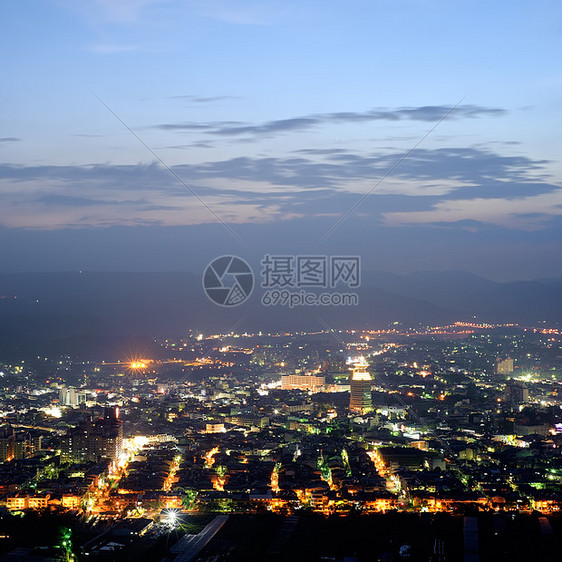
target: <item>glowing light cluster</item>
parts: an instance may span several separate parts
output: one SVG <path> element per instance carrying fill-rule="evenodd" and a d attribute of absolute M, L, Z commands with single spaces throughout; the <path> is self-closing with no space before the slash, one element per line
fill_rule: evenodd
<path fill-rule="evenodd" d="M 144 361 L 140 360 L 134 360 L 129 363 L 129 364 L 130 369 L 134 369 L 135 370 L 140 369 L 144 369 L 148 366 L 147 365 Z"/>

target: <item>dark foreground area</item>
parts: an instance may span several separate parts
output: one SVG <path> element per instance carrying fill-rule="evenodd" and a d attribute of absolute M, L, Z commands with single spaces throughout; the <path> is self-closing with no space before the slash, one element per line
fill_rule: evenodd
<path fill-rule="evenodd" d="M 307 513 L 289 517 L 271 514 L 247 515 L 230 515 L 205 547 L 189 556 L 179 539 L 185 534 L 198 535 L 215 516 L 182 516 L 180 525 L 174 531 L 157 524 L 141 536 L 123 531 L 125 527 L 134 527 L 131 520 L 90 524 L 55 515 L 1 516 L 1 561 L 15 561 L 23 559 L 44 560 L 161 561 L 270 561 L 396 561 L 403 560 L 441 562 L 470 561 L 558 561 L 562 545 L 562 517 L 558 514 L 546 517 L 541 514 L 480 513 L 469 516 L 445 514 L 392 512 L 386 514 L 325 517 L 319 514 Z M 98 541 L 114 547 L 92 550 L 91 544 Z M 70 537 L 71 545 L 68 549 L 63 546 L 64 536 Z"/>
<path fill-rule="evenodd" d="M 222 530 L 200 555 L 198 560 L 253 561 L 269 560 L 290 561 L 385 561 L 400 560 L 423 561 L 496 561 L 500 560 L 523 561 L 558 561 L 562 540 L 562 516 L 544 518 L 539 514 L 522 515 L 480 514 L 473 518 L 446 514 L 388 513 L 368 516 L 324 517 L 313 515 L 302 516 L 293 524 L 271 516 L 231 517 Z"/>

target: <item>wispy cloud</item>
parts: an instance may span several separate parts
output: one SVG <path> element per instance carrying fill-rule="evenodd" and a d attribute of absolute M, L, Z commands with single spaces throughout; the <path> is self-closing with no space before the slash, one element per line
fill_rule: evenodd
<path fill-rule="evenodd" d="M 223 122 L 203 123 L 198 123 L 194 122 L 173 124 L 175 123 L 161 124 L 154 127 L 161 130 L 172 131 L 185 131 L 187 132 L 198 131 L 206 133 L 214 130 L 218 127 L 224 126 L 225 127 L 241 125 L 241 122 L 233 121 L 221 121 Z"/>
<path fill-rule="evenodd" d="M 182 100 L 194 103 L 211 103 L 235 99 L 241 99 L 237 96 L 224 95 L 222 96 L 201 96 L 186 94 L 188 95 L 182 95 L 170 96 L 169 99 L 173 99 Z"/>
<path fill-rule="evenodd" d="M 169 0 L 90 0 L 104 18 L 113 23 L 130 23 L 139 21 L 142 17 L 147 9 L 151 7 L 166 4 Z"/>
<path fill-rule="evenodd" d="M 81 217 L 89 216 L 83 226 L 138 224 L 184 225 L 216 222 L 189 191 L 194 192 L 224 220 L 235 223 L 274 222 L 296 216 L 338 216 L 342 209 L 350 208 L 401 155 L 397 153 L 360 155 L 338 149 L 321 151 L 311 149 L 292 156 L 280 158 L 257 158 L 244 157 L 172 166 L 173 172 L 188 185 L 188 190 L 159 164 L 67 166 L 28 166 L 0 165 L 0 195 L 5 202 L 0 209 L 0 224 L 11 227 L 42 228 L 62 228 L 80 223 Z M 438 150 L 418 150 L 372 194 L 377 203 L 367 201 L 361 207 L 362 214 L 387 226 L 453 224 L 468 220 L 519 228 L 541 228 L 562 210 L 561 189 L 547 180 L 543 170 L 548 162 L 517 156 L 507 156 L 480 149 L 453 148 Z"/>
<path fill-rule="evenodd" d="M 545 223 L 557 216 L 562 216 L 562 188 L 550 192 L 525 197 L 511 198 L 480 198 L 440 201 L 427 211 L 395 212 L 383 214 L 384 224 L 391 226 L 420 225 L 460 223 L 464 221 L 474 221 L 523 230 L 536 230 L 544 227 Z"/>
<path fill-rule="evenodd" d="M 245 123 L 169 123 L 156 125 L 156 128 L 165 130 L 188 131 L 199 130 L 208 134 L 222 136 L 272 136 L 276 134 L 287 132 L 298 132 L 308 130 L 318 126 L 331 124 L 362 123 L 376 121 L 409 121 L 436 122 L 449 112 L 452 108 L 445 106 L 422 106 L 391 109 L 374 109 L 363 112 L 343 112 L 316 114 L 269 121 L 257 124 Z M 450 115 L 449 119 L 492 117 L 502 116 L 506 113 L 505 109 L 484 107 L 472 105 L 463 105 L 455 109 Z"/>
<path fill-rule="evenodd" d="M 22 139 L 15 137 L 0 137 L 0 143 L 6 143 L 21 142 Z"/>
<path fill-rule="evenodd" d="M 235 6 L 228 0 L 213 0 L 212 2 L 200 0 L 82 0 L 78 2 L 67 0 L 60 0 L 66 2 L 69 7 L 78 10 L 95 21 L 100 21 L 123 26 L 135 26 L 149 22 L 157 13 L 159 20 L 171 22 L 176 20 L 179 13 L 206 18 L 233 25 L 259 26 L 270 25 L 275 16 L 275 7 L 262 2 L 247 0 L 238 0 Z"/>

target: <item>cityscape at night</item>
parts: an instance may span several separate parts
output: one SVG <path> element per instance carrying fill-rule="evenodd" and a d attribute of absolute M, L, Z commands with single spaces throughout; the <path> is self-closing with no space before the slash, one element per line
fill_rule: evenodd
<path fill-rule="evenodd" d="M 560 68 L 562 5 L 561 1 L 333 0 L 22 0 L 2 3 L 0 46 L 3 54 L 0 135 L 0 562 L 554 562 L 562 559 L 562 87 Z"/>
<path fill-rule="evenodd" d="M 562 521 L 562 334 L 557 328 L 460 322 L 445 326 L 262 334 L 187 334 L 183 337 L 154 341 L 160 358 L 130 356 L 116 362 L 74 360 L 69 357 L 38 357 L 2 366 L 2 419 L 0 483 L 6 513 L 2 519 L 12 530 L 2 538 L 5 544 L 22 539 L 17 528 L 31 516 L 69 518 L 73 541 L 70 556 L 118 559 L 182 555 L 182 542 L 211 526 L 209 537 L 194 550 L 198 560 L 366 558 L 463 559 L 470 525 L 477 525 L 485 559 L 529 557 L 535 549 L 552 554 Z M 386 519 L 393 529 L 348 543 L 337 533 L 338 521 L 360 520 L 359 526 Z M 314 527 L 322 538 L 318 543 L 306 538 Z"/>

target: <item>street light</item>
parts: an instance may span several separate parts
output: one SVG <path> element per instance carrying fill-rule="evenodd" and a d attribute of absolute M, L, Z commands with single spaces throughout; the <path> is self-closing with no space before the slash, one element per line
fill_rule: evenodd
<path fill-rule="evenodd" d="M 165 510 L 165 517 L 162 521 L 166 524 L 171 528 L 175 528 L 177 525 L 178 519 L 178 515 L 177 511 L 171 510 Z"/>

